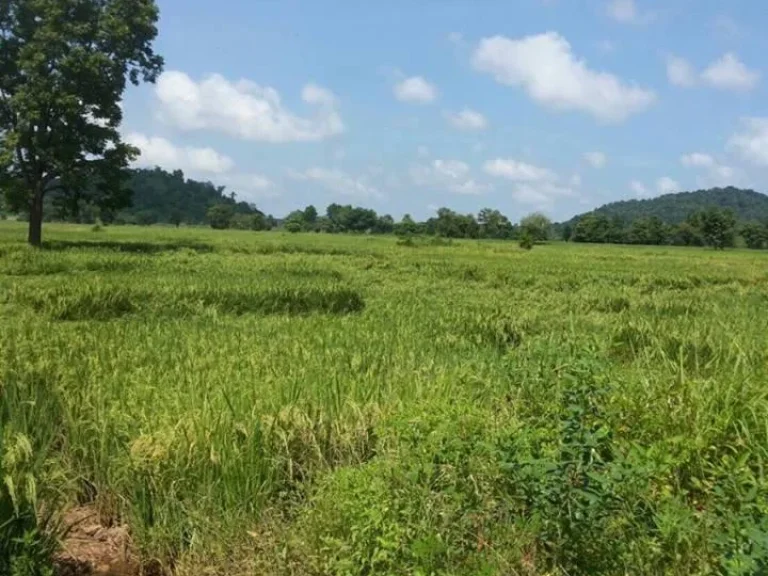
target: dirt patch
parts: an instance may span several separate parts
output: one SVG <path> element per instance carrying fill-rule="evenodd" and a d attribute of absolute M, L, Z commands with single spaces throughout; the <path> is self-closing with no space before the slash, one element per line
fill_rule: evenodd
<path fill-rule="evenodd" d="M 64 517 L 65 536 L 61 550 L 55 557 L 55 575 L 63 576 L 138 576 L 141 572 L 141 566 L 138 558 L 133 551 L 128 529 L 126 525 L 106 527 L 102 524 L 99 514 L 94 508 L 85 506 L 72 509 Z"/>

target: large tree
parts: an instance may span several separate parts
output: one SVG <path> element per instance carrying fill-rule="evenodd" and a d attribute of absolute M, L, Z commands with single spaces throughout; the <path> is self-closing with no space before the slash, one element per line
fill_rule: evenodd
<path fill-rule="evenodd" d="M 10 207 L 29 212 L 29 243 L 38 246 L 42 238 L 43 201 L 46 195 L 55 193 L 57 204 L 64 210 L 74 211 L 84 202 L 94 204 L 104 211 L 113 211 L 130 203 L 130 192 L 125 189 L 126 168 L 139 151 L 122 141 L 119 131 L 122 114 L 120 102 L 127 83 L 154 82 L 162 69 L 163 61 L 151 48 L 157 33 L 158 9 L 154 0 L 0 0 L 0 188 L 4 188 Z"/>

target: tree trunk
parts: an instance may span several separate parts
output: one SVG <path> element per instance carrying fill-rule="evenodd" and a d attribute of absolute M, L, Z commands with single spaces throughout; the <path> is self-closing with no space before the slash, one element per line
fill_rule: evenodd
<path fill-rule="evenodd" d="M 37 247 L 41 246 L 42 240 L 43 203 L 43 194 L 36 192 L 30 204 L 29 217 L 28 239 L 28 243 L 33 246 Z"/>

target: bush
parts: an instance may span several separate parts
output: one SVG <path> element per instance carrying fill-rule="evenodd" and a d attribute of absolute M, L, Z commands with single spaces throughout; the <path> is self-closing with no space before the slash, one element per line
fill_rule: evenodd
<path fill-rule="evenodd" d="M 519 240 L 519 245 L 521 249 L 527 250 L 531 250 L 534 245 L 534 239 L 532 235 L 524 231 Z"/>

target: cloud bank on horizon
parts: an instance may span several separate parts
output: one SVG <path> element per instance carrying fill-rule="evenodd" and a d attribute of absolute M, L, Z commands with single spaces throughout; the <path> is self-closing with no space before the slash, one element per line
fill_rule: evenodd
<path fill-rule="evenodd" d="M 735 185 L 758 189 L 768 170 L 768 110 L 761 56 L 768 43 L 759 32 L 768 19 L 758 2 L 693 8 L 686 0 L 595 0 L 578 4 L 561 0 L 529 0 L 416 4 L 341 2 L 331 11 L 307 0 L 259 4 L 235 0 L 225 5 L 160 0 L 162 17 L 157 48 L 166 58 L 166 70 L 154 86 L 132 89 L 125 98 L 125 139 L 142 151 L 136 166 L 183 170 L 188 177 L 210 180 L 278 215 L 308 204 L 349 203 L 373 207 L 384 214 L 426 216 L 437 205 L 473 213 L 489 205 L 515 218 L 539 209 L 559 220 L 609 201 L 715 186 Z"/>

